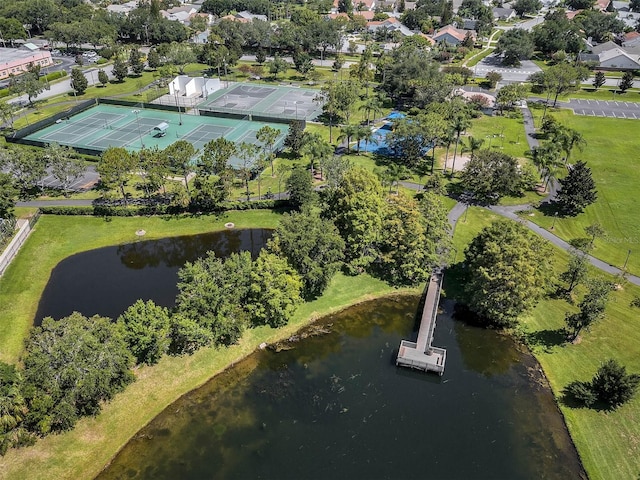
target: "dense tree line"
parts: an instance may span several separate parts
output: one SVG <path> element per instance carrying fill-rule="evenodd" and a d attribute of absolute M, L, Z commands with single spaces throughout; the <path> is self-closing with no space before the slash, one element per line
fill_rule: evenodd
<path fill-rule="evenodd" d="M 60 182 L 61 188 L 65 195 L 69 193 L 70 186 L 82 175 L 86 168 L 85 164 L 71 148 L 53 143 L 41 150 L 37 150 L 17 147 L 11 147 L 0 150 L 0 168 L 4 168 L 12 180 L 12 185 L 21 199 L 28 199 L 42 191 L 42 180 L 48 175 L 47 171 L 49 167 L 52 176 Z"/>

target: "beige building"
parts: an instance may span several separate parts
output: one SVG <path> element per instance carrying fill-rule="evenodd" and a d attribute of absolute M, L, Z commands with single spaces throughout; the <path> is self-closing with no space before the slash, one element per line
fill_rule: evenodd
<path fill-rule="evenodd" d="M 17 49 L 9 48 L 0 48 L 0 79 L 5 79 L 12 75 L 18 75 L 27 71 L 30 64 L 38 65 L 45 67 L 53 65 L 53 61 L 50 52 L 45 50 L 39 50 L 38 47 L 30 43 L 26 43 L 23 47 Z"/>

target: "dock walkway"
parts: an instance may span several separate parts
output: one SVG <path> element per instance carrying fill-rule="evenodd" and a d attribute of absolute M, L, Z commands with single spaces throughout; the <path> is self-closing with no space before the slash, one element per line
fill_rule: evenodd
<path fill-rule="evenodd" d="M 442 272 L 436 270 L 433 274 L 429 282 L 420 324 L 417 341 L 413 342 L 402 340 L 399 349 L 398 355 L 396 361 L 396 365 L 412 368 L 424 371 L 432 371 L 442 375 L 444 371 L 446 359 L 446 350 L 442 348 L 432 346 L 432 342 L 435 328 L 439 302 L 440 293 L 443 277 Z"/>

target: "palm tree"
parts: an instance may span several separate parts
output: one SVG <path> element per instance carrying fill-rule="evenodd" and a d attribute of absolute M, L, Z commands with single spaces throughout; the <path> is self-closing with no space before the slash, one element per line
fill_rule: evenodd
<path fill-rule="evenodd" d="M 364 140 L 365 144 L 365 150 L 369 151 L 368 150 L 368 144 L 371 143 L 377 146 L 378 142 L 378 141 L 374 131 L 369 128 L 367 128 L 366 133 L 364 130 L 361 139 Z"/>
<path fill-rule="evenodd" d="M 484 143 L 484 139 L 477 139 L 470 135 L 467 139 L 467 144 L 463 144 L 461 151 L 461 153 L 465 153 L 469 152 L 473 158 L 476 151 L 480 149 Z"/>
<path fill-rule="evenodd" d="M 555 143 L 547 143 L 532 150 L 532 155 L 534 164 L 540 171 L 542 177 L 543 177 L 545 189 L 547 189 L 551 180 L 556 178 L 557 167 L 561 165 L 559 160 L 560 152 L 560 146 Z"/>
<path fill-rule="evenodd" d="M 439 144 L 446 147 L 445 155 L 444 170 L 446 174 L 446 165 L 447 165 L 450 146 L 454 141 L 456 137 L 456 131 L 452 128 L 448 128 L 443 136 L 439 140 Z"/>
<path fill-rule="evenodd" d="M 457 115 L 454 120 L 452 126 L 456 134 L 456 139 L 455 144 L 453 161 L 451 174 L 453 175 L 455 171 L 455 163 L 457 155 L 457 151 L 459 143 L 461 133 L 465 130 L 470 126 L 470 122 L 467 116 L 463 115 Z"/>
<path fill-rule="evenodd" d="M 311 175 L 314 179 L 314 165 L 316 161 L 322 164 L 326 161 L 326 158 L 333 155 L 334 149 L 332 145 L 324 140 L 319 133 L 309 133 L 302 149 L 302 152 L 309 157 L 310 161 Z"/>
<path fill-rule="evenodd" d="M 351 139 L 356 134 L 359 127 L 358 125 L 347 124 L 341 127 L 341 134 L 338 138 L 338 142 L 340 143 L 346 140 L 347 146 L 347 153 L 351 152 L 350 151 L 350 147 Z"/>
<path fill-rule="evenodd" d="M 357 144 L 357 154 L 360 154 L 360 141 L 362 140 L 371 133 L 371 128 L 367 126 L 359 126 L 356 130 L 355 134 L 354 134 Z"/>
<path fill-rule="evenodd" d="M 360 111 L 364 111 L 363 120 L 367 119 L 366 120 L 368 126 L 370 123 L 370 116 L 372 112 L 375 119 L 376 114 L 382 113 L 382 100 L 377 96 L 371 96 L 373 97 L 368 97 L 365 101 L 359 108 Z"/>
<path fill-rule="evenodd" d="M 389 193 L 391 193 L 392 186 L 395 184 L 396 186 L 396 194 L 399 194 L 399 181 L 410 177 L 411 173 L 408 168 L 401 164 L 393 163 L 386 167 L 385 172 L 385 176 L 389 181 Z"/>
<path fill-rule="evenodd" d="M 558 133 L 557 138 L 563 151 L 566 153 L 564 161 L 565 165 L 567 164 L 571 153 L 573 148 L 577 147 L 581 152 L 587 143 L 582 134 L 574 129 L 567 127 L 562 127 Z"/>

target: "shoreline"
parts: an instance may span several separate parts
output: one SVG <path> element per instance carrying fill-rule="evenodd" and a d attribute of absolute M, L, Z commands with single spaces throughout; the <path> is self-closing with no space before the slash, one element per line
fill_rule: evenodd
<path fill-rule="evenodd" d="M 265 335 L 255 334 L 264 332 L 247 331 L 239 343 L 225 349 L 205 348 L 188 357 L 164 357 L 160 364 L 170 363 L 184 373 L 185 368 L 204 360 L 208 362 L 201 368 L 202 372 L 182 387 L 175 388 L 175 396 L 167 392 L 168 400 L 149 404 L 139 410 L 148 413 L 137 416 L 138 422 L 118 422 L 118 431 L 123 433 L 112 448 L 105 444 L 110 440 L 105 437 L 104 424 L 113 419 L 113 414 L 123 414 L 128 407 L 124 405 L 128 402 L 136 402 L 137 390 L 149 383 L 158 384 L 163 378 L 153 379 L 163 374 L 155 367 L 144 367 L 135 371 L 136 381 L 106 405 L 97 417 L 83 418 L 72 431 L 39 439 L 34 446 L 9 450 L 5 456 L 0 458 L 0 478 L 14 479 L 33 478 L 94 478 L 101 473 L 136 434 L 179 398 L 201 387 L 209 381 L 253 353 L 262 342 L 271 343 L 289 338 L 294 333 L 326 316 L 370 300 L 406 294 L 419 294 L 419 289 L 394 289 L 387 287 L 388 291 L 366 292 L 334 307 L 320 312 L 314 310 L 304 317 L 296 319 L 289 324 L 277 330 L 262 327 L 261 330 L 272 330 Z M 217 365 L 211 365 L 211 357 L 220 357 L 221 353 L 231 354 L 231 358 Z M 66 446 L 67 442 L 73 444 L 77 450 L 70 452 Z M 112 452 L 107 456 L 103 453 L 107 451 Z M 157 397 L 151 391 L 149 396 Z M 81 452 L 80 446 L 86 447 Z"/>
<path fill-rule="evenodd" d="M 288 325 L 282 327 L 282 335 L 273 335 L 267 342 L 267 347 L 276 343 L 286 341 L 292 336 L 328 316 L 337 314 L 352 307 L 374 300 L 394 297 L 396 296 L 418 294 L 417 289 L 405 288 L 396 291 L 373 296 L 367 295 L 357 299 L 351 304 L 341 306 L 334 310 L 318 315 L 309 317 L 306 321 L 296 325 L 296 329 L 289 333 Z M 173 400 L 168 404 L 156 415 L 139 428 L 136 433 L 127 439 L 110 458 L 108 462 L 103 466 L 97 474 L 91 478 L 95 478 L 111 465 L 111 463 L 126 446 L 141 430 L 145 428 L 168 408 L 175 403 L 184 397 L 201 388 L 207 383 L 236 366 L 236 365 L 255 353 L 259 349 L 261 344 L 258 344 L 254 349 L 243 354 L 222 368 L 217 370 L 208 378 L 203 382 L 187 391 Z"/>

